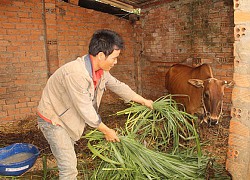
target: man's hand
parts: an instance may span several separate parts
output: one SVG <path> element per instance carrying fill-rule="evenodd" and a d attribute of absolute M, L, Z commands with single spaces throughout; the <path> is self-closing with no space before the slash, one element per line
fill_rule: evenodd
<path fill-rule="evenodd" d="M 153 109 L 153 101 L 151 100 L 145 99 L 143 105 L 147 106 L 148 108 Z"/>
<path fill-rule="evenodd" d="M 132 100 L 141 104 L 151 109 L 153 109 L 153 101 L 151 100 L 146 99 L 141 96 L 138 94 L 135 96 L 134 96 Z"/>
<path fill-rule="evenodd" d="M 120 142 L 120 140 L 117 135 L 115 131 L 116 130 L 110 129 L 107 131 L 106 130 L 106 135 L 104 132 L 106 140 L 112 142 Z"/>
<path fill-rule="evenodd" d="M 97 129 L 104 133 L 105 137 L 106 140 L 112 142 L 120 142 L 120 140 L 117 135 L 115 131 L 115 130 L 108 128 L 105 124 L 101 122 L 101 123 L 98 127 Z"/>

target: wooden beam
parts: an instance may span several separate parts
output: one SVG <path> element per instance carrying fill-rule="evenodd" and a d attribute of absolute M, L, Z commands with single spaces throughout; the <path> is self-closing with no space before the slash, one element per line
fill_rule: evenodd
<path fill-rule="evenodd" d="M 69 3 L 72 4 L 77 5 L 78 7 L 79 1 L 80 0 L 69 0 Z"/>
<path fill-rule="evenodd" d="M 100 2 L 111 5 L 124 10 L 128 12 L 132 12 L 134 9 L 134 7 L 128 4 L 121 2 L 117 0 L 100 0 Z"/>

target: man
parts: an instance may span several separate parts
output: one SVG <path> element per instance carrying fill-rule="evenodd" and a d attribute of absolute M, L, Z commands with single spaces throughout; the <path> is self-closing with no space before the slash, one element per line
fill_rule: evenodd
<path fill-rule="evenodd" d="M 76 179 L 77 173 L 77 160 L 74 148 L 75 141 L 79 140 L 84 130 L 86 124 L 103 132 L 105 136 L 106 140 L 113 142 L 119 142 L 119 138 L 114 130 L 109 128 L 102 122 L 100 117 L 97 112 L 101 101 L 101 98 L 106 87 L 124 99 L 126 102 L 133 101 L 140 103 L 152 109 L 153 100 L 148 100 L 137 94 L 127 85 L 119 81 L 112 76 L 109 71 L 116 63 L 121 50 L 123 49 L 123 40 L 116 32 L 102 29 L 104 30 L 99 30 L 94 33 L 89 45 L 89 53 L 86 55 L 64 65 L 57 70 L 49 79 L 43 91 L 41 100 L 40 100 L 38 108 L 38 124 L 45 137 L 50 145 L 51 150 L 57 161 L 59 172 L 59 179 L 64 180 L 71 180 Z"/>

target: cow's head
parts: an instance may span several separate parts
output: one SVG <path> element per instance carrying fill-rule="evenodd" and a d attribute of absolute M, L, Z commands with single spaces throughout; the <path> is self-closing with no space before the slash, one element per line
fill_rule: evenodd
<path fill-rule="evenodd" d="M 209 125 L 213 125 L 217 124 L 222 113 L 223 103 L 224 88 L 227 87 L 232 87 L 234 83 L 225 81 L 219 80 L 215 78 L 210 78 L 205 80 L 195 79 L 189 79 L 188 82 L 194 86 L 198 88 L 202 88 L 201 99 L 202 105 L 204 109 L 205 116 L 204 121 L 208 123 Z"/>

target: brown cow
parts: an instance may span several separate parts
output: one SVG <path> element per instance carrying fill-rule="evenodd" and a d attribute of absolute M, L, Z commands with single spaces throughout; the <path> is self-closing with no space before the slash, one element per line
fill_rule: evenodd
<path fill-rule="evenodd" d="M 225 81 L 219 80 L 213 77 L 213 74 L 211 68 L 208 64 L 203 64 L 195 68 L 188 66 L 180 64 L 176 64 L 171 67 L 170 68 L 166 75 L 166 87 L 169 93 L 173 95 L 176 102 L 183 104 L 185 108 L 185 111 L 193 115 L 202 116 L 202 120 L 203 120 L 211 125 L 217 124 L 222 112 L 223 103 L 224 87 L 228 87 L 232 85 L 232 82 L 228 83 Z"/>

